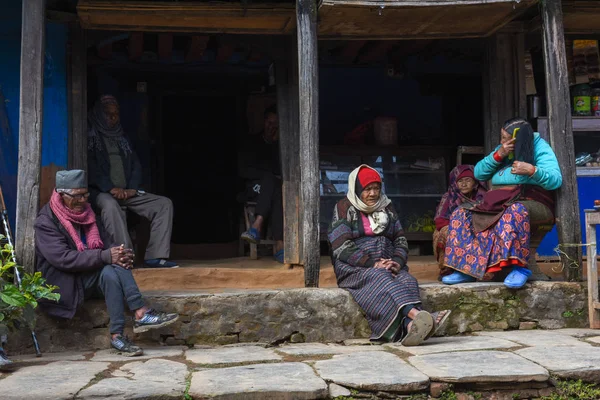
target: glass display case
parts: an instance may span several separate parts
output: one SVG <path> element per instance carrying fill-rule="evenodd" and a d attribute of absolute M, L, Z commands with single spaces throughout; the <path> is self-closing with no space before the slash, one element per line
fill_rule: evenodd
<path fill-rule="evenodd" d="M 436 208 L 447 187 L 448 165 L 448 151 L 444 148 L 367 148 L 357 147 L 322 148 L 320 155 L 320 175 L 321 211 L 320 224 L 322 240 L 326 240 L 326 233 L 332 217 L 335 204 L 346 195 L 348 187 L 348 178 L 351 171 L 361 164 L 367 164 L 376 169 L 382 176 L 383 190 L 391 200 L 399 215 L 408 240 L 417 241 L 430 241 L 434 230 L 433 217 Z"/>

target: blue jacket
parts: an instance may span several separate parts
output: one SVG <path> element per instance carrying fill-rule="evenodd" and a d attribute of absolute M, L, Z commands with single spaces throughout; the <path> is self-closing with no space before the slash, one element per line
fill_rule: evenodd
<path fill-rule="evenodd" d="M 481 181 L 487 181 L 491 179 L 493 185 L 519 185 L 523 184 L 536 185 L 548 190 L 555 190 L 561 187 L 562 183 L 562 176 L 559 164 L 553 151 L 549 144 L 536 132 L 534 135 L 534 151 L 535 165 L 538 169 L 533 176 L 513 175 L 510 170 L 513 161 L 505 160 L 499 163 L 494 159 L 493 154 L 500 146 L 482 160 L 476 165 L 474 170 L 475 178 Z"/>

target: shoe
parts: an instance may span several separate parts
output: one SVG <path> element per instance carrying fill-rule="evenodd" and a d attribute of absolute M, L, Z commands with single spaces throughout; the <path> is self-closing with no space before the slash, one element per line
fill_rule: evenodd
<path fill-rule="evenodd" d="M 274 259 L 280 263 L 284 263 L 284 249 L 280 250 L 274 254 Z"/>
<path fill-rule="evenodd" d="M 424 339 L 427 340 L 436 334 L 444 325 L 447 321 L 449 317 L 452 312 L 451 310 L 444 310 L 440 311 L 431 313 L 432 316 L 434 321 L 433 328 L 426 338 Z"/>
<path fill-rule="evenodd" d="M 177 321 L 179 316 L 175 313 L 166 313 L 157 311 L 153 309 L 149 309 L 140 320 L 134 320 L 134 324 L 133 333 L 140 333 L 148 331 L 148 330 L 161 328 L 169 325 Z"/>
<path fill-rule="evenodd" d="M 250 228 L 249 230 L 243 233 L 242 232 L 241 239 L 242 239 L 252 244 L 259 244 L 260 242 L 260 234 L 257 229 L 253 228 Z"/>
<path fill-rule="evenodd" d="M 416 346 L 422 343 L 434 329 L 434 321 L 433 316 L 429 313 L 425 311 L 420 311 L 411 322 L 410 327 L 407 333 L 400 342 L 401 345 L 407 347 L 412 346 Z"/>
<path fill-rule="evenodd" d="M 455 272 L 449 275 L 442 277 L 442 281 L 444 284 L 451 285 L 463 283 L 475 282 L 476 280 L 475 278 L 458 271 L 455 271 Z"/>
<path fill-rule="evenodd" d="M 533 274 L 529 269 L 522 267 L 514 267 L 513 269 L 504 280 L 504 285 L 512 289 L 519 289 L 523 287 L 526 283 L 529 277 Z"/>
<path fill-rule="evenodd" d="M 143 355 L 143 350 L 139 347 L 135 345 L 130 341 L 128 337 L 121 334 L 111 340 L 111 345 L 116 351 L 116 353 L 124 356 L 129 357 L 139 356 Z"/>
<path fill-rule="evenodd" d="M 0 348 L 0 371 L 10 371 L 14 366 L 13 362 L 10 360 L 2 348 Z"/>
<path fill-rule="evenodd" d="M 178 268 L 179 266 L 177 263 L 163 259 L 151 259 L 149 260 L 145 260 L 144 263 L 144 267 L 147 268 Z"/>

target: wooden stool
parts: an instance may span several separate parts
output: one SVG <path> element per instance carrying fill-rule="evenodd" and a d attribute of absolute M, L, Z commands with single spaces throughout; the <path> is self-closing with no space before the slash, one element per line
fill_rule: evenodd
<path fill-rule="evenodd" d="M 589 321 L 591 329 L 600 329 L 600 305 L 598 287 L 597 249 L 596 226 L 600 224 L 600 212 L 595 210 L 585 210 L 585 221 L 587 249 L 587 267 L 588 297 Z"/>
<path fill-rule="evenodd" d="M 244 215 L 245 227 L 246 231 L 250 229 L 255 220 L 255 214 L 256 202 L 249 202 L 245 202 L 243 211 Z M 267 234 L 265 239 L 261 239 L 260 244 L 271 245 L 273 246 L 273 253 L 275 253 L 275 246 L 276 242 L 270 238 L 269 231 L 267 228 Z M 250 258 L 254 260 L 258 258 L 258 245 L 250 243 Z"/>

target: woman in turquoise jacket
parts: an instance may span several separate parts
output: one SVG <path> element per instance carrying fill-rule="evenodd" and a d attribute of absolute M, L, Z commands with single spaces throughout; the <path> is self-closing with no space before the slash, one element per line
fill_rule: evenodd
<path fill-rule="evenodd" d="M 456 271 L 450 275 L 443 277 L 442 282 L 446 284 L 453 284 L 492 279 L 496 273 L 504 270 L 509 273 L 503 283 L 510 288 L 517 289 L 524 285 L 532 272 L 527 268 L 530 252 L 530 218 L 539 223 L 554 223 L 554 191 L 562 185 L 562 176 L 555 154 L 547 142 L 534 132 L 530 124 L 524 118 L 516 118 L 505 122 L 501 132 L 501 143 L 496 149 L 477 164 L 475 168 L 475 178 L 481 181 L 491 181 L 494 190 L 487 192 L 483 200 L 475 205 L 458 208 L 451 216 L 444 262 L 445 266 Z"/>

